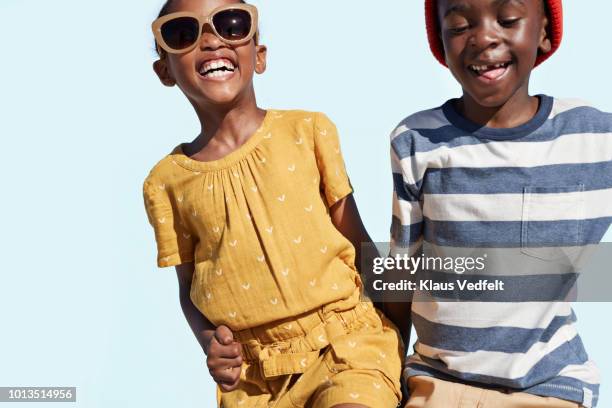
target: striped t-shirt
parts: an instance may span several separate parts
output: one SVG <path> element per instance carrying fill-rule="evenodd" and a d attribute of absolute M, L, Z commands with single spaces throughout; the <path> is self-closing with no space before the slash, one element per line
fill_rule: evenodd
<path fill-rule="evenodd" d="M 392 251 L 408 248 L 413 252 L 422 249 L 424 244 L 438 247 L 509 248 L 567 247 L 582 248 L 599 243 L 612 222 L 612 114 L 602 112 L 577 101 L 559 100 L 541 94 L 538 113 L 527 123 L 512 129 L 497 129 L 478 126 L 461 116 L 455 109 L 455 101 L 449 101 L 441 107 L 417 113 L 403 120 L 392 134 L 391 149 L 394 184 L 392 235 Z M 600 373 L 585 351 L 575 325 L 575 316 L 568 302 L 545 301 L 513 302 L 432 302 L 412 302 L 412 319 L 418 338 L 413 355 L 406 360 L 406 376 L 425 375 L 489 387 L 497 387 L 575 401 L 587 407 L 596 406 Z"/>

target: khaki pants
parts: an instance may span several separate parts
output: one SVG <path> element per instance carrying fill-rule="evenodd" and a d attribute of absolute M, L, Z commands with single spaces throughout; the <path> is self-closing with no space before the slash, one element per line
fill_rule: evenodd
<path fill-rule="evenodd" d="M 521 392 L 508 393 L 480 388 L 458 383 L 449 382 L 425 376 L 415 376 L 408 379 L 410 397 L 404 408 L 580 408 L 580 404 L 549 397 L 543 397 Z"/>

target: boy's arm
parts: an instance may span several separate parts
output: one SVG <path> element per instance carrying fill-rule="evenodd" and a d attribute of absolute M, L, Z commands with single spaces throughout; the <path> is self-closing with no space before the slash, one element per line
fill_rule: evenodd
<path fill-rule="evenodd" d="M 408 349 L 410 345 L 410 337 L 412 325 L 411 318 L 411 303 L 401 302 L 383 302 L 381 308 L 381 309 L 385 315 L 396 325 L 400 333 L 404 346 L 404 353 L 407 354 L 409 350 Z"/>
<path fill-rule="evenodd" d="M 423 231 L 422 184 L 427 168 L 427 164 L 425 160 L 415 156 L 415 136 L 404 124 L 396 128 L 391 134 L 390 157 L 393 179 L 392 216 L 389 256 L 394 257 L 401 254 L 411 256 L 417 256 L 422 251 Z M 410 337 L 412 325 L 411 317 L 412 305 L 411 298 L 403 302 L 385 302 L 384 311 L 400 330 L 407 352 L 410 345 Z M 396 281 L 403 277 L 395 274 L 405 274 L 402 269 L 390 271 Z"/>
<path fill-rule="evenodd" d="M 190 290 L 193 278 L 194 266 L 193 261 L 176 266 L 176 270 L 179 284 L 179 297 L 182 310 L 189 325 L 207 357 L 207 364 L 210 374 L 224 392 L 228 392 L 237 388 L 240 378 L 242 360 L 240 343 L 234 341 L 233 334 L 229 328 L 225 326 L 215 327 L 195 306 L 190 298 Z"/>

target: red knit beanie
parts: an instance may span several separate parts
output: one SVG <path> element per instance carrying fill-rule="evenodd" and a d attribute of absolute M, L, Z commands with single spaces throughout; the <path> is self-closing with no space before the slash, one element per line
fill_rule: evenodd
<path fill-rule="evenodd" d="M 559 47 L 561 43 L 563 32 L 563 19 L 562 0 L 545 0 L 547 7 L 547 12 L 549 19 L 548 31 L 552 47 L 548 53 L 538 55 L 535 66 L 537 66 L 550 57 Z M 436 58 L 442 65 L 446 66 L 444 48 L 439 36 L 439 28 L 437 10 L 436 8 L 437 0 L 425 0 L 426 27 L 430 48 Z"/>

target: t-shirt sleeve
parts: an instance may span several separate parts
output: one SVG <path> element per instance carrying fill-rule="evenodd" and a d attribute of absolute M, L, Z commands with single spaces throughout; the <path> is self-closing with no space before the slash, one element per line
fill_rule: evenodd
<path fill-rule="evenodd" d="M 321 180 L 321 189 L 324 195 L 328 205 L 330 207 L 353 192 L 353 189 L 346 171 L 345 164 L 341 153 L 338 133 L 336 127 L 326 115 L 319 113 L 315 115 L 314 132 L 314 149 Z"/>
<path fill-rule="evenodd" d="M 412 256 L 419 251 L 423 236 L 423 213 L 421 195 L 422 178 L 425 174 L 426 164 L 419 162 L 412 153 L 413 149 L 411 136 L 405 134 L 401 134 L 396 136 L 392 135 L 391 148 L 391 162 L 393 178 L 393 211 L 391 229 L 391 246 L 390 251 L 392 256 L 399 254 L 405 254 Z"/>
<path fill-rule="evenodd" d="M 147 178 L 143 185 L 143 194 L 145 207 L 148 219 L 154 230 L 157 249 L 157 265 L 160 267 L 168 267 L 194 261 L 194 240 L 191 233 L 186 228 L 181 225 L 181 220 L 177 210 L 172 204 L 165 185 L 153 181 Z"/>

